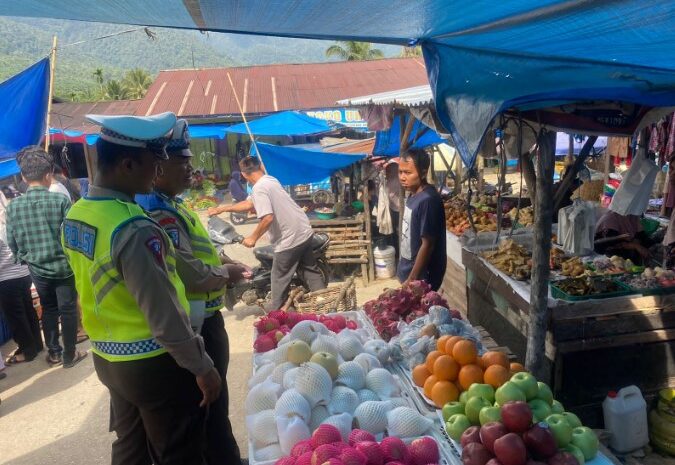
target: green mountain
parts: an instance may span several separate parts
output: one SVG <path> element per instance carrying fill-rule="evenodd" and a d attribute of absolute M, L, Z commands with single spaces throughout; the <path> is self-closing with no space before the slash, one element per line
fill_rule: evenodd
<path fill-rule="evenodd" d="M 55 85 L 55 95 L 66 100 L 91 100 L 99 87 L 92 73 L 97 68 L 103 68 L 104 79 L 121 79 L 125 72 L 134 68 L 143 68 L 153 76 L 161 69 L 216 67 L 276 63 L 296 63 L 326 61 L 325 50 L 332 42 L 308 40 L 250 36 L 155 28 L 149 28 L 153 37 L 137 26 L 117 25 L 71 21 L 0 17 L 0 82 L 49 54 L 53 36 L 57 35 L 59 41 Z M 387 56 L 398 55 L 400 48 L 391 46 L 378 46 Z M 130 30 L 135 31 L 118 34 Z"/>

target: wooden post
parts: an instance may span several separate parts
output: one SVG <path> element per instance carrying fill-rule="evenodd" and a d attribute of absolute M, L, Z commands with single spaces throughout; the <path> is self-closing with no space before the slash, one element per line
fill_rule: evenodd
<path fill-rule="evenodd" d="M 48 97 L 47 113 L 46 117 L 45 140 L 45 150 L 47 153 L 49 148 L 50 142 L 50 116 L 51 112 L 53 95 L 54 87 L 54 80 L 56 61 L 57 40 L 57 36 L 55 34 L 53 37 L 53 42 L 49 60 L 50 68 L 49 86 Z"/>
<path fill-rule="evenodd" d="M 371 216 L 370 202 L 367 182 L 363 188 L 363 199 L 365 219 L 366 239 L 368 243 L 367 247 L 368 259 L 367 277 L 365 273 L 363 278 L 366 284 L 375 280 L 374 269 L 374 263 L 372 239 Z"/>
<path fill-rule="evenodd" d="M 552 206 L 552 184 L 553 176 L 556 132 L 543 131 L 539 137 L 539 151 L 536 162 L 537 171 L 536 176 L 536 201 L 534 207 L 535 220 L 534 228 L 531 289 L 528 332 L 526 356 L 526 367 L 537 379 L 548 379 L 548 375 L 544 373 L 545 351 L 545 342 L 549 319 L 548 306 L 549 255 L 551 246 Z"/>
<path fill-rule="evenodd" d="M 85 142 L 83 144 L 83 151 L 87 170 L 88 180 L 89 184 L 93 184 L 93 180 L 95 175 L 96 169 L 96 165 L 92 159 L 87 143 L 85 138 Z"/>

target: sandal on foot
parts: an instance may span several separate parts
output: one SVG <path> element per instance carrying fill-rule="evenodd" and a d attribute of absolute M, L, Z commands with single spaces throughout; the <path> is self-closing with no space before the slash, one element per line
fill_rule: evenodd
<path fill-rule="evenodd" d="M 85 358 L 86 358 L 88 354 L 89 353 L 85 352 L 76 351 L 74 356 L 72 360 L 68 362 L 63 361 L 63 367 L 66 368 L 70 368 L 74 366 Z"/>

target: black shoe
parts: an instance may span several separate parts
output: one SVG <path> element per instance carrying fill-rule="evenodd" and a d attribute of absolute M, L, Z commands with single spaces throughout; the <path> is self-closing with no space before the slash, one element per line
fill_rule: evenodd
<path fill-rule="evenodd" d="M 85 352 L 76 351 L 74 356 L 72 360 L 67 362 L 63 361 L 63 368 L 70 368 L 74 366 L 85 358 L 86 358 L 88 354 L 89 353 Z"/>
<path fill-rule="evenodd" d="M 61 354 L 49 354 L 45 357 L 47 362 L 51 367 L 59 365 L 63 363 L 63 359 Z"/>
<path fill-rule="evenodd" d="M 0 380 L 1 380 L 7 377 L 7 373 L 4 372 L 4 368 L 1 372 L 0 370 Z"/>

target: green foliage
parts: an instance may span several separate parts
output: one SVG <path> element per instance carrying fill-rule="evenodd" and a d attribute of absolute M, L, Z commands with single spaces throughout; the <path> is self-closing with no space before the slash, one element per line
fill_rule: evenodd
<path fill-rule="evenodd" d="M 343 60 L 351 61 L 375 59 L 383 58 L 384 54 L 381 49 L 372 48 L 372 44 L 367 42 L 345 41 L 340 41 L 336 44 L 332 45 L 325 50 L 326 57 L 337 57 Z"/>

